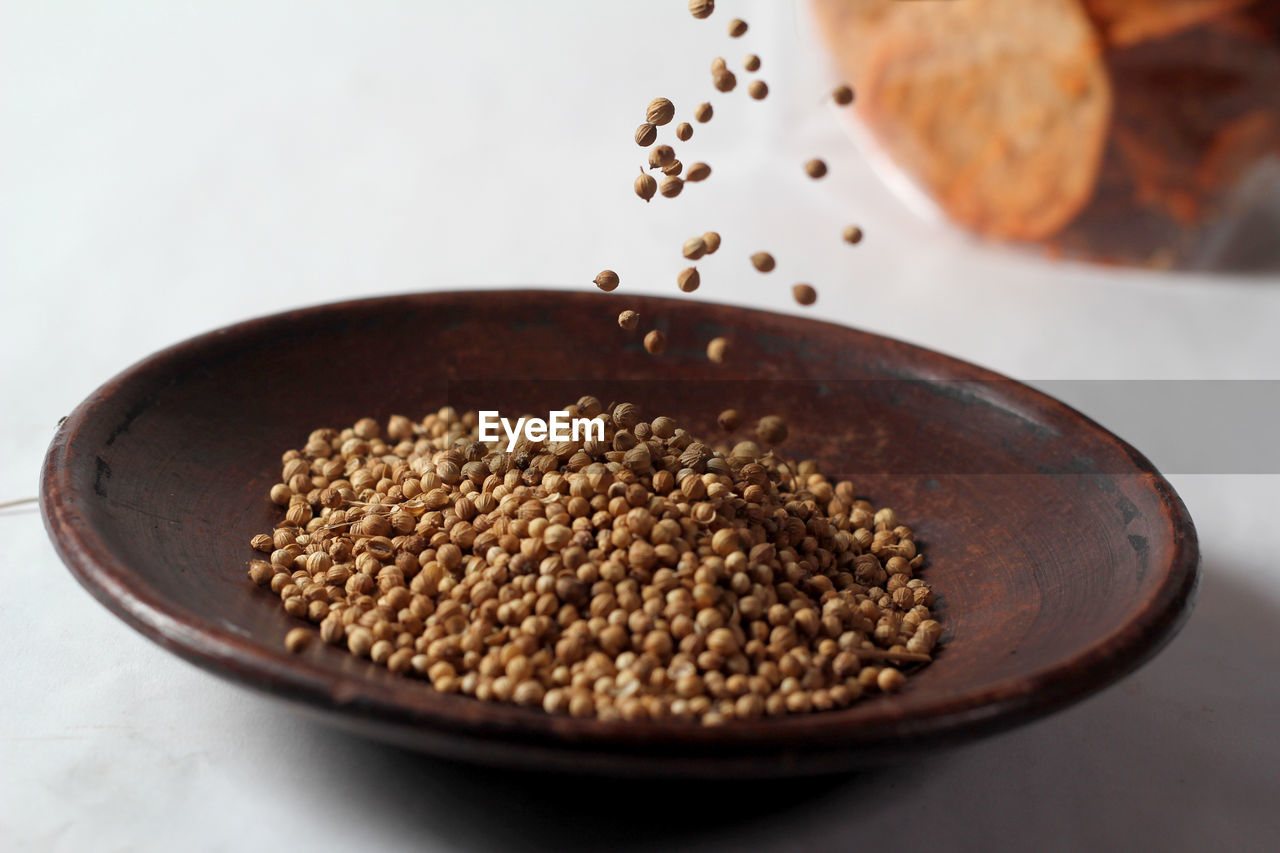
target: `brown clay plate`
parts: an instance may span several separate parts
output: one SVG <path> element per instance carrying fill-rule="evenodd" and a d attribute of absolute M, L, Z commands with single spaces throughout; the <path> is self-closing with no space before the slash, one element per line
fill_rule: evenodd
<path fill-rule="evenodd" d="M 94 596 L 141 633 L 209 671 L 283 699 L 348 729 L 437 755 L 475 762 L 613 774 L 770 776 L 844 770 L 1006 729 L 1075 702 L 1136 668 L 1172 637 L 1189 610 L 1199 566 L 1195 529 L 1180 499 L 1141 453 L 1068 407 L 1021 384 L 933 352 L 837 325 L 701 302 L 543 291 L 469 291 L 400 296 L 327 305 L 249 321 L 186 341 L 136 364 L 100 388 L 62 423 L 45 458 L 41 498 L 46 527 L 62 558 Z M 398 676 L 318 642 L 298 657 L 284 652 L 282 637 L 295 624 L 269 592 L 253 586 L 244 575 L 251 534 L 272 528 L 279 512 L 265 497 L 285 449 L 301 446 L 310 429 L 401 413 L 419 417 L 445 403 L 525 414 L 562 406 L 584 393 L 633 401 L 702 431 L 730 404 L 751 415 L 791 412 L 790 454 L 814 457 L 916 529 L 945 630 L 937 658 L 897 695 L 866 699 L 848 710 L 703 728 L 670 722 L 602 723 L 437 694 L 423 681 Z M 622 306 L 634 308 L 669 335 L 666 355 L 651 358 L 613 320 Z M 731 364 L 713 366 L 702 353 L 707 340 L 721 333 L 736 341 Z"/>

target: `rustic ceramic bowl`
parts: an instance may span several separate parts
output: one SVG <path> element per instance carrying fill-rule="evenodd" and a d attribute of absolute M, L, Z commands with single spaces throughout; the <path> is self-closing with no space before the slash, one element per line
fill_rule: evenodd
<path fill-rule="evenodd" d="M 388 297 L 317 307 L 246 322 L 180 343 L 124 371 L 83 402 L 60 427 L 45 460 L 41 500 L 48 531 L 63 560 L 91 593 L 136 630 L 202 667 L 356 731 L 437 755 L 477 762 L 616 774 L 769 776 L 842 770 L 1002 730 L 1063 707 L 1120 678 L 1157 651 L 1182 624 L 1197 581 L 1198 548 L 1194 527 L 1176 493 L 1137 451 L 1075 411 L 1023 385 L 930 351 L 836 325 L 700 302 L 628 297 L 625 304 L 667 331 L 667 354 L 653 358 L 615 324 L 618 297 L 564 292 L 472 291 Z M 252 534 L 272 528 L 279 511 L 265 498 L 284 449 L 300 446 L 314 427 L 348 425 L 361 416 L 422 415 L 444 404 L 544 413 L 584 394 L 634 402 L 704 431 L 727 405 L 753 415 L 788 411 L 793 425 L 787 452 L 816 458 L 879 504 L 891 505 L 917 532 L 945 631 L 935 662 L 912 677 L 900 695 L 873 697 L 846 710 L 705 728 L 669 722 L 615 723 L 573 719 L 446 694 L 317 642 L 295 657 L 281 643 L 294 621 L 244 574 Z M 707 340 L 722 333 L 736 342 L 730 364 L 711 365 L 702 354 Z"/>

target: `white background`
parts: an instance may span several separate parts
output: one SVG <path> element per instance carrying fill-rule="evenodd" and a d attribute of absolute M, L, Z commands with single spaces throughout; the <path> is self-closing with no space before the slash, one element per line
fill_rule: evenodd
<path fill-rule="evenodd" d="M 788 284 L 809 279 L 821 292 L 816 313 L 963 357 L 1019 378 L 1280 378 L 1280 280 L 1100 270 L 980 247 L 914 219 L 871 173 L 822 96 L 834 81 L 802 16 L 787 2 L 723 2 L 711 21 L 693 21 L 680 0 L 657 2 L 227 2 L 7 3 L 0 7 L 0 283 L 2 287 L 0 500 L 34 495 L 42 453 L 59 418 L 108 377 L 148 353 L 195 333 L 266 312 L 349 296 L 468 286 L 586 286 L 602 266 L 620 270 L 626 290 L 672 295 L 683 237 L 713 228 L 725 235 L 722 252 L 702 264 L 704 298 L 794 312 Z M 46 849 L 484 849 L 516 845 L 846 848 L 856 843 L 887 849 L 1261 847 L 1275 839 L 1280 588 L 1274 476 L 1173 476 L 1201 531 L 1205 581 L 1188 627 L 1156 661 L 1100 696 L 1036 725 L 956 751 L 845 780 L 753 786 L 582 785 L 445 766 L 335 733 L 194 669 L 143 640 L 96 605 L 59 564 L 32 509 L 0 512 L 6 582 L 0 598 L 0 847 Z M 641 205 L 629 189 L 643 155 L 630 138 L 649 98 L 671 96 L 683 114 L 710 95 L 709 59 L 721 53 L 735 64 L 748 49 L 762 55 L 769 100 L 714 96 L 716 115 L 682 150 L 713 165 L 713 178 L 672 202 Z M 744 256 L 763 247 L 780 258 L 772 277 L 749 271 Z M 824 182 L 804 179 L 799 164 L 818 154 L 832 167 Z M 751 21 L 751 33 L 734 43 L 723 33 L 731 13 Z M 837 237 L 848 221 L 866 228 L 865 244 L 849 249 Z"/>

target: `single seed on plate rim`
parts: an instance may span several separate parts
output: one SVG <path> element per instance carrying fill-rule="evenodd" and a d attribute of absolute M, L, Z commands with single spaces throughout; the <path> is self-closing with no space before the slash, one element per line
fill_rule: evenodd
<path fill-rule="evenodd" d="M 284 642 L 287 650 L 292 653 L 299 653 L 307 648 L 311 641 L 311 633 L 307 628 L 296 627 L 287 632 Z"/>

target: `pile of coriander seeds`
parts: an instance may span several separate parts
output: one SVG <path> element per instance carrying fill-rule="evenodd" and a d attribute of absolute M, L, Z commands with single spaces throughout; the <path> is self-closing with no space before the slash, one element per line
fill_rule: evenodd
<path fill-rule="evenodd" d="M 448 693 L 603 720 L 680 719 L 708 724 L 843 708 L 870 692 L 896 692 L 905 682 L 904 670 L 929 661 L 941 628 L 932 615 L 933 592 L 916 573 L 923 561 L 910 526 L 858 497 L 851 482 L 830 482 L 812 461 L 789 462 L 773 447 L 787 438 L 787 423 L 777 416 L 760 419 L 751 438 L 733 435 L 743 424 L 737 411 L 720 414 L 721 441 L 698 439 L 669 417 L 644 415 L 632 404 L 609 405 L 587 396 L 565 409 L 570 416 L 603 420 L 605 440 L 549 443 L 521 439 L 510 453 L 479 441 L 476 414 L 443 409 L 418 422 L 395 416 L 385 426 L 368 417 L 345 429 L 317 429 L 301 448 L 284 453 L 281 476 L 268 495 L 285 513 L 277 527 L 251 540 L 263 557 L 249 563 L 249 577 L 278 596 L 286 612 L 317 627 L 290 630 L 285 645 L 302 652 L 314 637 Z"/>
<path fill-rule="evenodd" d="M 637 145 L 648 150 L 648 170 L 661 172 L 661 181 L 642 168 L 633 185 L 634 193 L 647 204 L 657 196 L 673 199 L 681 195 L 687 182 L 701 182 L 711 176 L 711 167 L 704 162 L 695 162 L 686 169 L 672 144 L 660 142 L 661 129 L 671 125 L 677 119 L 677 108 L 669 98 L 657 97 L 647 105 L 643 122 L 635 129 L 634 140 Z M 705 255 L 714 254 L 721 242 L 719 233 L 710 232 L 685 239 L 682 248 L 684 258 L 695 261 Z M 724 57 L 716 56 L 711 63 L 712 86 L 718 93 L 727 94 L 737 89 L 737 77 Z M 791 289 L 792 297 L 797 304 L 808 307 L 817 303 L 818 291 L 809 283 L 796 283 Z M 701 275 L 695 266 L 682 269 L 676 279 L 679 290 L 688 293 L 697 290 L 701 283 Z M 688 10 L 694 19 L 709 19 L 715 11 L 714 0 L 688 0 Z M 644 347 L 650 354 L 658 355 L 665 351 L 666 339 L 660 331 L 652 330 L 644 334 Z M 770 252 L 757 251 L 748 257 L 757 272 L 770 273 L 777 264 Z M 833 103 L 842 107 L 852 104 L 855 96 L 850 85 L 842 83 L 832 89 L 829 96 Z M 803 164 L 804 171 L 811 179 L 820 180 L 828 175 L 828 165 L 820 158 L 811 158 Z M 722 364 L 729 350 L 726 340 L 719 338 L 707 344 L 708 359 Z M 601 290 L 612 292 L 621 283 L 618 274 L 612 270 L 603 270 L 594 281 Z M 762 78 L 748 81 L 746 90 L 751 99 L 759 101 L 768 97 L 769 87 Z M 619 326 L 626 331 L 634 331 L 640 323 L 640 315 L 632 309 L 624 309 L 618 316 Z M 692 118 L 700 124 L 709 122 L 715 113 L 711 102 L 702 102 L 693 109 Z M 729 38 L 738 39 L 750 32 L 748 22 L 734 17 L 726 27 Z M 694 125 L 686 120 L 674 125 L 675 142 L 687 142 L 694 137 Z M 858 226 L 848 225 L 842 231 L 843 241 L 853 246 L 862 241 L 862 231 Z M 742 68 L 749 73 L 759 72 L 763 63 L 756 53 L 747 53 L 742 60 Z"/>

